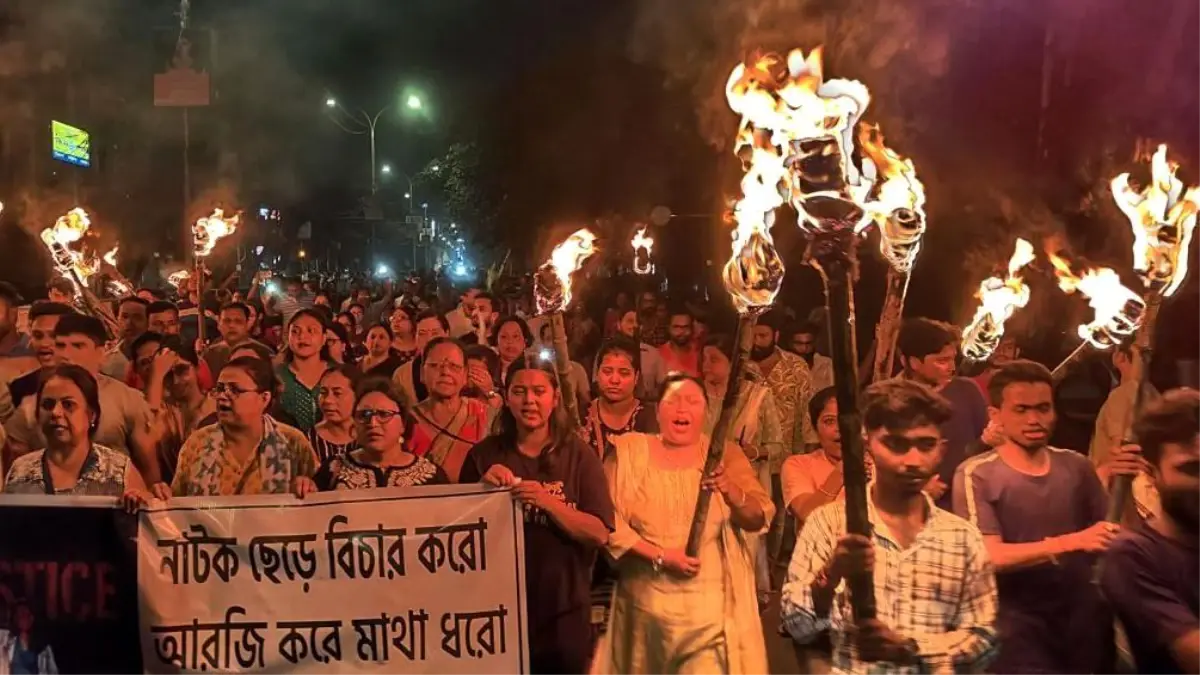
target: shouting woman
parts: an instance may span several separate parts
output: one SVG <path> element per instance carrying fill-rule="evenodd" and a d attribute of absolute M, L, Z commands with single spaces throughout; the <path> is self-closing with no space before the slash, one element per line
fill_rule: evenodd
<path fill-rule="evenodd" d="M 668 374 L 657 410 L 659 435 L 628 434 L 615 439 L 615 451 L 604 462 L 616 509 L 616 527 L 607 549 L 617 561 L 619 577 L 613 603 L 611 626 L 597 654 L 597 671 L 616 673 L 768 673 L 762 625 L 755 596 L 755 579 L 750 534 L 764 532 L 772 520 L 773 503 L 756 479 L 740 447 L 728 443 L 721 464 L 709 479 L 702 476 L 709 442 L 703 431 L 707 392 L 697 380 L 681 374 Z M 696 558 L 685 552 L 699 490 L 714 491 Z"/>

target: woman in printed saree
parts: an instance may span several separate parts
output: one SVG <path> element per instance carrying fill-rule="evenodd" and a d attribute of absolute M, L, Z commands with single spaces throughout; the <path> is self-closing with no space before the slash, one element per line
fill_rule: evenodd
<path fill-rule="evenodd" d="M 414 422 L 409 441 L 409 448 L 413 454 L 427 458 L 442 469 L 452 482 L 457 482 L 465 459 L 471 447 L 488 436 L 493 417 L 493 409 L 479 399 L 462 396 L 467 383 L 467 367 L 464 349 L 459 342 L 451 338 L 434 338 L 427 344 L 421 359 L 422 377 L 429 395 L 412 409 Z"/>
<path fill-rule="evenodd" d="M 701 478 L 709 441 L 702 428 L 707 400 L 704 387 L 695 379 L 676 373 L 667 376 L 657 411 L 660 434 L 628 434 L 614 439 L 615 450 L 604 463 L 616 511 L 616 528 L 608 542 L 608 552 L 617 560 L 618 576 L 610 626 L 598 650 L 594 673 L 768 673 L 762 625 L 757 607 L 750 533 L 765 531 L 771 520 L 774 505 L 755 477 L 741 448 L 729 443 L 722 463 L 710 478 Z M 715 490 L 698 555 L 690 558 L 685 551 L 699 489 Z"/>
<path fill-rule="evenodd" d="M 296 492 L 300 498 L 314 491 L 353 490 L 445 484 L 449 482 L 443 470 L 425 457 L 417 457 L 406 449 L 404 435 L 407 424 L 402 404 L 402 397 L 387 378 L 374 377 L 363 379 L 354 395 L 357 401 L 353 414 L 356 431 L 356 447 L 343 455 L 332 456 L 324 460 L 313 479 L 297 477 Z"/>
<path fill-rule="evenodd" d="M 275 378 L 271 365 L 255 358 L 241 357 L 229 362 L 222 370 L 210 394 L 215 397 L 217 406 L 217 424 L 200 429 L 189 437 L 180 453 L 179 463 L 172 487 L 175 496 L 221 496 L 289 493 L 295 479 L 300 476 L 311 477 L 317 468 L 316 456 L 311 444 L 301 431 L 276 421 L 266 414 L 273 397 Z"/>
<path fill-rule="evenodd" d="M 127 501 L 142 503 L 149 497 L 143 480 L 129 456 L 93 442 L 100 414 L 99 387 L 96 379 L 86 370 L 76 365 L 58 365 L 46 372 L 38 387 L 35 402 L 38 425 L 47 441 L 45 449 L 23 455 L 15 460 L 8 472 L 3 491 L 10 494 L 128 496 Z"/>

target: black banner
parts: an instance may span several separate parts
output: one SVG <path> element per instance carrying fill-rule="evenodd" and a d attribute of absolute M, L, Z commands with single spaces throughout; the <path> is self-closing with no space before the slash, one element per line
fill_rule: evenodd
<path fill-rule="evenodd" d="M 97 500 L 97 506 L 25 506 L 5 497 L 0 520 L 0 673 L 24 672 L 95 673 L 143 673 L 139 638 L 136 573 L 134 550 L 135 519 L 112 508 L 112 500 Z"/>

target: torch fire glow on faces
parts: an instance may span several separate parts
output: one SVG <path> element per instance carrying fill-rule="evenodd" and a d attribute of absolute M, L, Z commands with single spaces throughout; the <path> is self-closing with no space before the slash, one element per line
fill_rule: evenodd
<path fill-rule="evenodd" d="M 548 317 L 551 327 L 556 367 L 564 409 L 567 414 L 567 424 L 574 428 L 580 422 L 574 382 L 570 375 L 570 361 L 563 313 L 569 307 L 572 297 L 572 274 L 580 269 L 585 260 L 596 252 L 595 235 L 585 228 L 577 231 L 554 248 L 548 261 L 541 266 L 534 275 L 534 295 L 538 313 Z"/>
<path fill-rule="evenodd" d="M 990 358 L 1002 339 L 1006 323 L 1017 310 L 1026 306 L 1030 298 L 1030 290 L 1020 275 L 1020 271 L 1036 258 L 1031 242 L 1018 238 L 1012 255 L 1008 263 L 1007 277 L 992 276 L 981 283 L 977 294 L 980 304 L 973 319 L 963 332 L 961 346 L 962 353 L 968 359 L 975 361 L 984 361 Z"/>
<path fill-rule="evenodd" d="M 213 251 L 218 241 L 236 231 L 240 216 L 236 214 L 226 218 L 222 209 L 216 207 L 210 216 L 199 218 L 193 226 L 193 248 L 197 296 L 197 302 L 200 307 L 200 318 L 198 322 L 198 337 L 201 342 L 205 342 L 205 324 L 203 310 L 205 268 L 204 261 Z"/>
<path fill-rule="evenodd" d="M 1131 187 L 1128 174 L 1121 174 L 1112 180 L 1111 189 L 1116 203 L 1130 221 L 1134 233 L 1133 264 L 1145 287 L 1144 313 L 1135 343 L 1132 378 L 1138 383 L 1134 403 L 1125 412 L 1124 427 L 1126 440 L 1131 440 L 1133 422 L 1145 399 L 1159 308 L 1164 299 L 1172 296 L 1185 282 L 1190 245 L 1200 210 L 1200 187 L 1186 188 L 1176 176 L 1177 166 L 1167 161 L 1167 145 L 1159 145 L 1151 160 L 1151 181 L 1139 194 Z M 1108 522 L 1119 522 L 1126 509 L 1132 486 L 1132 477 L 1123 475 L 1115 478 L 1111 491 L 1107 518 Z"/>
<path fill-rule="evenodd" d="M 640 275 L 649 275 L 654 273 L 655 267 L 652 261 L 652 251 L 654 243 L 654 239 L 647 235 L 647 228 L 643 226 L 634 233 L 631 244 L 634 251 L 633 266 L 634 273 Z"/>
<path fill-rule="evenodd" d="M 103 321 L 112 338 L 120 334 L 119 325 L 112 313 L 92 294 L 87 285 L 87 281 L 95 272 L 94 267 L 85 261 L 83 253 L 72 246 L 81 241 L 90 226 L 90 218 L 82 208 L 74 208 L 56 220 L 55 224 L 41 231 L 40 237 L 49 250 L 54 265 L 59 274 L 73 282 L 76 294 L 76 302 L 80 307 Z"/>

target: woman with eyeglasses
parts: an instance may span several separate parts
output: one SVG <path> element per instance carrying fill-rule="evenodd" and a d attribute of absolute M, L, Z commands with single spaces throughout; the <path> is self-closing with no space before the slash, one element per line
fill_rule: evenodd
<path fill-rule="evenodd" d="M 702 476 L 709 443 L 703 427 L 708 394 L 698 380 L 676 372 L 666 377 L 657 409 L 659 434 L 627 434 L 614 439 L 614 452 L 605 459 L 604 466 L 616 511 L 615 529 L 606 546 L 617 563 L 618 579 L 613 599 L 611 623 L 597 653 L 596 673 L 769 673 L 756 593 L 751 535 L 765 532 L 771 521 L 774 506 L 738 446 L 727 443 L 722 462 L 709 479 Z M 699 490 L 714 491 L 697 557 L 688 556 L 685 550 Z"/>
<path fill-rule="evenodd" d="M 306 432 L 316 423 L 318 410 L 317 397 L 319 383 L 326 370 L 333 365 L 327 358 L 325 347 L 326 323 L 318 312 L 305 308 L 295 314 L 288 326 L 288 349 L 284 357 L 284 361 L 277 370 L 277 376 L 283 384 L 281 399 L 282 408 L 295 420 L 297 428 Z"/>
<path fill-rule="evenodd" d="M 392 338 L 391 351 L 399 359 L 401 364 L 412 360 L 417 353 L 415 323 L 409 310 L 403 307 L 396 307 L 392 312 L 388 320 Z"/>
<path fill-rule="evenodd" d="M 320 462 L 343 455 L 356 446 L 356 440 L 353 414 L 356 401 L 355 391 L 362 378 L 356 367 L 348 365 L 338 365 L 327 370 L 320 380 L 318 388 L 318 404 L 321 414 L 321 420 L 307 434 Z"/>
<path fill-rule="evenodd" d="M 270 364 L 256 358 L 240 357 L 229 362 L 222 370 L 210 394 L 216 399 L 218 423 L 200 429 L 191 435 L 182 448 L 172 490 L 175 496 L 222 496 L 289 493 L 296 478 L 313 476 L 317 464 L 315 452 L 303 432 L 274 420 L 267 413 L 273 397 L 275 377 Z"/>
<path fill-rule="evenodd" d="M 422 368 L 421 378 L 429 395 L 412 409 L 413 427 L 410 437 L 410 448 L 414 454 L 425 457 L 443 469 L 452 481 L 457 481 L 465 459 L 472 447 L 488 435 L 493 422 L 493 409 L 480 399 L 463 395 L 468 380 L 465 350 L 458 341 L 446 336 L 429 341 L 420 360 Z"/>
<path fill-rule="evenodd" d="M 513 498 L 523 503 L 526 583 L 531 673 L 587 673 L 593 646 L 590 622 L 590 588 L 593 565 L 598 548 L 606 544 L 613 526 L 613 507 L 599 458 L 560 415 L 560 393 L 552 362 L 520 358 L 513 363 L 506 379 L 506 407 L 501 411 L 499 435 L 489 437 L 472 448 L 463 465 L 459 482 L 481 482 L 511 489 Z"/>
<path fill-rule="evenodd" d="M 91 495 L 125 497 L 127 506 L 134 508 L 150 499 L 145 482 L 128 455 L 93 442 L 100 415 L 100 399 L 98 382 L 87 370 L 75 365 L 57 365 L 44 372 L 36 394 L 35 405 L 38 425 L 46 440 L 45 449 L 25 454 L 15 459 L 7 474 L 3 492 L 10 494 Z"/>
<path fill-rule="evenodd" d="M 329 323 L 326 328 L 324 346 L 329 360 L 336 364 L 355 363 L 357 359 L 357 354 L 349 330 L 340 323 Z"/>
<path fill-rule="evenodd" d="M 295 486 L 296 495 L 302 497 L 314 491 L 351 490 L 445 484 L 449 481 L 444 471 L 426 457 L 419 457 L 405 449 L 404 435 L 406 422 L 399 396 L 386 378 L 368 378 L 361 382 L 356 392 L 357 401 L 353 415 L 356 432 L 357 446 L 343 455 L 331 457 L 324 461 L 313 479 L 299 478 Z"/>

